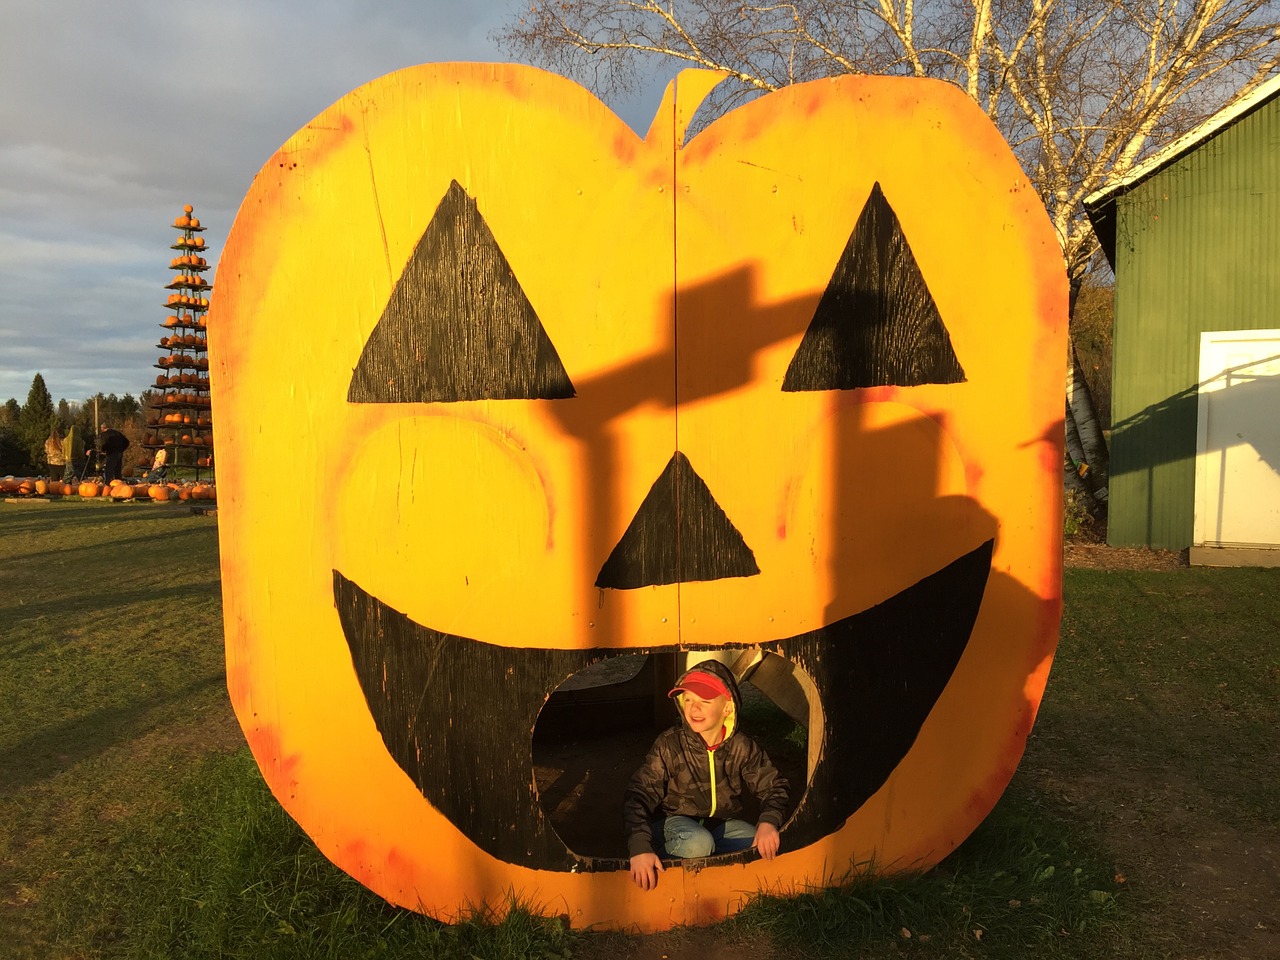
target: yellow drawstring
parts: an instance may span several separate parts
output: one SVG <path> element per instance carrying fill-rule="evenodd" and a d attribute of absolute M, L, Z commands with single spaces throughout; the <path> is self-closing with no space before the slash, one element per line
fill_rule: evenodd
<path fill-rule="evenodd" d="M 730 736 L 736 725 L 736 711 L 734 702 L 731 697 L 728 702 L 720 739 L 716 746 L 720 746 Z M 717 808 L 716 778 L 714 762 L 714 748 L 708 748 L 709 775 L 711 790 L 711 803 L 708 818 L 714 816 Z M 684 706 L 683 708 L 684 697 L 683 693 L 678 693 L 675 698 L 678 709 L 683 717 Z"/>
<path fill-rule="evenodd" d="M 711 789 L 711 802 L 710 811 L 707 817 L 714 817 L 717 805 L 716 788 L 716 775 L 714 763 L 714 751 L 708 750 L 707 754 L 709 765 Z"/>

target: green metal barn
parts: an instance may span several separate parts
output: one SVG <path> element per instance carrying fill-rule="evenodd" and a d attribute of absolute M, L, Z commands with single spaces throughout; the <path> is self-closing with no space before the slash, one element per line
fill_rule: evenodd
<path fill-rule="evenodd" d="M 1116 276 L 1108 541 L 1113 545 L 1145 545 L 1167 549 L 1192 548 L 1192 563 L 1270 563 L 1280 556 L 1280 396 L 1280 150 L 1280 76 L 1151 157 L 1129 175 L 1086 198 L 1085 206 Z"/>

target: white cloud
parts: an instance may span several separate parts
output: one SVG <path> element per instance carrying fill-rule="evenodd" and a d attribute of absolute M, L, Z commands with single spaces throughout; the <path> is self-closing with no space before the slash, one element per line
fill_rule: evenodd
<path fill-rule="evenodd" d="M 169 225 L 185 203 L 193 203 L 208 229 L 212 264 L 253 175 L 273 151 L 297 129 L 347 91 L 392 70 L 426 60 L 502 58 L 485 37 L 504 18 L 507 4 L 409 0 L 360 5 L 337 1 L 223 0 L 209 4 L 158 4 L 141 0 L 7 0 L 0 8 L 0 198 L 0 398 L 24 400 L 34 373 L 41 372 L 55 398 L 79 399 L 97 391 L 138 394 L 152 382 L 173 231 Z"/>
<path fill-rule="evenodd" d="M 154 380 L 155 346 L 173 231 L 169 224 L 188 202 L 207 228 L 213 266 L 241 200 L 262 163 L 294 132 L 348 91 L 393 70 L 426 61 L 506 59 L 487 36 L 526 0 L 390 0 L 358 5 L 345 0 L 221 0 L 204 4 L 159 4 L 151 0 L 5 0 L 0 5 L 0 244 L 0 402 L 11 396 L 24 402 L 33 374 L 41 371 L 54 398 L 80 399 L 97 391 L 138 394 Z"/>

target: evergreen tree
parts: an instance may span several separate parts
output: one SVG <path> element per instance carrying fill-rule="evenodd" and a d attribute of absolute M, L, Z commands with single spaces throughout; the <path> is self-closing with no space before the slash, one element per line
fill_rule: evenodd
<path fill-rule="evenodd" d="M 16 421 L 9 423 L 0 423 L 0 476 L 17 476 L 26 475 L 30 472 L 25 469 L 25 454 L 17 438 L 17 427 Z"/>
<path fill-rule="evenodd" d="M 131 394 L 127 393 L 118 401 L 118 417 L 121 424 L 131 421 L 137 417 L 141 411 L 141 405 Z"/>
<path fill-rule="evenodd" d="M 50 422 L 55 416 L 53 401 L 41 374 L 37 372 L 33 378 L 26 403 L 22 408 L 19 418 L 18 439 L 27 456 L 27 465 L 31 468 L 44 467 L 44 445 L 50 430 Z"/>
<path fill-rule="evenodd" d="M 141 411 L 141 404 L 128 392 L 122 398 L 113 393 L 106 395 L 99 393 L 87 399 L 83 407 L 87 409 L 87 421 L 92 427 L 95 402 L 97 406 L 97 418 L 99 423 L 122 429 L 138 417 Z"/>
<path fill-rule="evenodd" d="M 0 408 L 0 476 L 18 475 L 25 472 L 19 469 L 26 461 L 18 440 L 18 430 L 21 408 L 15 398 L 9 398 Z"/>

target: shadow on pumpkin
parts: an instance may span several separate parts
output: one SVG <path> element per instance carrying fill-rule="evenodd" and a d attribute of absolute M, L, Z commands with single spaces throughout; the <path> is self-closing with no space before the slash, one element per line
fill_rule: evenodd
<path fill-rule="evenodd" d="M 746 577 L 783 603 L 797 578 L 814 578 L 828 597 L 821 626 L 800 636 L 768 636 L 755 645 L 786 660 L 795 672 L 816 678 L 806 685 L 808 724 L 748 684 L 744 691 L 758 706 L 742 728 L 762 741 L 791 784 L 794 813 L 783 832 L 784 851 L 820 841 L 841 826 L 882 785 L 907 753 L 962 660 L 985 593 L 1016 618 L 1044 616 L 1043 603 L 1010 576 L 989 574 L 997 523 L 976 501 L 965 495 L 967 470 L 942 420 L 922 416 L 904 404 L 902 387 L 814 390 L 804 399 L 782 392 L 776 351 L 803 337 L 821 293 L 770 304 L 759 304 L 753 274 L 746 268 L 678 293 L 665 347 L 592 379 L 576 379 L 577 401 L 553 405 L 564 431 L 580 439 L 592 487 L 582 555 L 601 560 L 601 573 L 582 571 L 587 602 L 599 591 L 715 581 L 717 568 L 740 570 L 716 554 L 737 550 L 720 535 L 698 540 L 704 525 L 682 523 L 681 486 L 655 487 L 643 504 L 619 505 L 617 477 L 628 467 L 612 423 L 629 410 L 648 405 L 672 410 L 672 450 L 686 455 L 692 469 L 725 449 L 707 432 L 708 415 L 697 430 L 681 430 L 683 419 L 742 394 L 758 398 L 725 426 L 740 431 L 746 419 L 753 439 L 732 451 L 734 472 L 767 489 L 753 507 L 773 503 L 787 520 L 766 530 L 712 482 L 705 489 L 760 566 Z M 657 732 L 676 718 L 664 694 L 681 667 L 713 654 L 734 662 L 746 644 L 736 629 L 703 628 L 698 640 L 647 656 L 620 648 L 551 695 L 538 720 L 532 744 L 536 791 L 544 814 L 561 840 L 577 857 L 607 860 L 626 857 L 621 821 L 623 792 Z M 787 409 L 800 406 L 818 425 L 799 461 L 780 451 L 796 449 Z M 771 565 L 763 559 L 768 538 L 797 540 L 808 564 Z M 598 605 L 598 635 L 635 647 L 626 623 L 610 622 L 608 604 Z M 963 764 L 974 728 L 948 733 L 955 762 Z M 621 549 L 627 586 L 599 583 Z M 787 516 L 784 506 L 807 490 L 808 517 Z M 635 511 L 628 531 L 610 530 L 605 518 Z M 643 515 L 656 493 L 677 501 Z M 969 656 L 981 674 L 986 651 Z M 678 542 L 665 554 L 664 537 Z M 984 802 L 997 800 L 1002 784 Z"/>
<path fill-rule="evenodd" d="M 565 432 L 579 438 L 587 460 L 583 474 L 592 478 L 582 555 L 601 558 L 602 567 L 616 556 L 636 590 L 706 578 L 705 571 L 725 566 L 713 554 L 724 543 L 701 543 L 705 556 L 692 558 L 666 537 L 678 537 L 680 504 L 656 502 L 665 491 L 677 499 L 683 486 L 655 487 L 644 503 L 619 505 L 617 477 L 626 469 L 624 444 L 615 433 L 615 423 L 627 412 L 646 406 L 671 411 L 673 456 L 679 451 L 679 411 L 742 390 L 757 380 L 760 353 L 803 333 L 812 315 L 817 294 L 769 305 L 759 303 L 754 272 L 746 267 L 710 282 L 681 290 L 664 326 L 668 335 L 662 347 L 591 379 L 575 378 L 577 400 L 552 407 Z M 678 719 L 666 694 L 687 657 L 673 653 L 635 654 L 624 651 L 566 680 L 539 716 L 532 747 L 538 798 L 556 833 L 573 853 L 588 858 L 626 858 L 621 825 L 622 796 L 658 731 Z M 793 807 L 806 779 L 806 750 L 795 745 L 797 725 L 765 695 L 746 684 L 743 693 L 752 708 L 747 720 L 766 717 L 773 735 L 763 738 L 793 787 Z M 596 631 L 603 637 L 626 638 L 629 624 L 609 619 L 610 607 L 599 605 Z M 632 544 L 623 544 L 604 518 L 626 512 L 634 514 Z M 615 587 L 598 586 L 599 571 L 583 570 L 582 581 L 588 606 L 595 606 L 593 593 Z M 734 509 L 708 488 L 712 501 L 732 525 Z M 684 567 L 698 567 L 704 574 L 685 577 Z M 685 462 L 675 468 L 697 470 Z M 726 326 L 726 315 L 739 321 Z"/>

